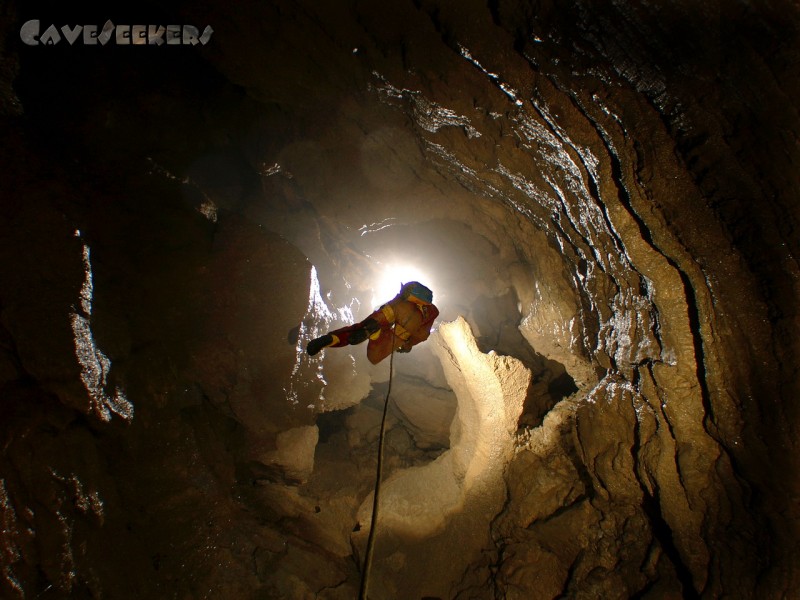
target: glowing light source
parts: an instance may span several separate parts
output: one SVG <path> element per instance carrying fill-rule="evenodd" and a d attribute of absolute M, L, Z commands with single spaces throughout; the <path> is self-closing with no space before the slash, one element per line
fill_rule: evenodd
<path fill-rule="evenodd" d="M 399 263 L 392 263 L 384 265 L 380 275 L 374 283 L 373 290 L 372 304 L 376 307 L 390 300 L 396 296 L 400 290 L 402 284 L 412 281 L 417 281 L 433 289 L 433 283 L 428 275 L 414 265 Z"/>

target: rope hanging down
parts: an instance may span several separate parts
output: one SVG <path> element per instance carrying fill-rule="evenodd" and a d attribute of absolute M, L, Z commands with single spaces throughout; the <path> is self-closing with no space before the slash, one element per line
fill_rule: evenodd
<path fill-rule="evenodd" d="M 361 581 L 359 600 L 367 600 L 367 590 L 369 582 L 369 575 L 371 566 L 377 521 L 380 491 L 381 487 L 382 469 L 384 449 L 384 444 L 385 428 L 388 404 L 392 386 L 393 372 L 394 342 L 390 358 L 390 365 L 389 382 L 384 404 L 379 439 L 378 457 L 375 489 L 374 493 L 372 515 Z M 394 327 L 392 327 L 392 334 L 394 334 Z"/>

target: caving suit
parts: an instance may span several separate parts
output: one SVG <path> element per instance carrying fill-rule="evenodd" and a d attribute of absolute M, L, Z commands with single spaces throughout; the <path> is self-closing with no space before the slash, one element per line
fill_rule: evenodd
<path fill-rule="evenodd" d="M 403 285 L 400 294 L 359 323 L 336 330 L 309 343 L 307 350 L 310 355 L 316 354 L 322 347 L 340 347 L 361 343 L 368 338 L 367 356 L 371 363 L 377 364 L 392 353 L 392 348 L 399 352 L 409 352 L 413 346 L 428 339 L 434 322 L 439 314 L 437 307 L 431 303 L 432 293 L 424 286 L 416 282 Z"/>

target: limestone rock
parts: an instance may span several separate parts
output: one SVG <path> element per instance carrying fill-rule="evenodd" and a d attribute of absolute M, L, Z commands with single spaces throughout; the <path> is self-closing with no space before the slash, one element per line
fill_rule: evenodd
<path fill-rule="evenodd" d="M 319 437 L 319 431 L 317 425 L 311 425 L 291 429 L 278 434 L 276 440 L 277 449 L 262 459 L 264 463 L 277 465 L 283 469 L 290 480 L 302 482 L 307 480 L 314 468 L 314 455 Z"/>
<path fill-rule="evenodd" d="M 346 409 L 357 404 L 367 396 L 372 386 L 371 378 L 367 373 L 369 363 L 366 358 L 363 347 L 349 352 L 345 350 L 339 351 L 333 349 L 325 351 L 323 376 L 325 380 L 325 385 L 319 409 L 326 411 Z"/>
<path fill-rule="evenodd" d="M 502 509 L 505 483 L 500 475 L 513 454 L 516 425 L 521 412 L 531 373 L 516 359 L 480 353 L 465 319 L 459 319 L 439 326 L 435 350 L 442 363 L 448 382 L 455 392 L 458 404 L 451 429 L 450 448 L 429 465 L 398 471 L 383 483 L 378 524 L 388 535 L 421 540 L 434 537 L 442 544 L 458 540 L 463 553 L 479 553 L 480 545 L 488 531 L 480 526 Z M 420 557 L 405 556 L 396 568 L 376 566 L 372 578 L 381 582 L 376 588 L 397 586 L 413 572 L 427 572 L 432 565 L 420 565 Z M 457 573 L 440 565 L 438 582 L 423 577 L 421 583 L 445 591 Z M 368 522 L 371 503 L 369 496 L 359 511 L 359 522 Z M 475 529 L 475 536 L 467 542 L 461 529 Z M 377 550 L 377 556 L 385 556 L 385 550 Z"/>
<path fill-rule="evenodd" d="M 55 43 L 29 47 L 19 36 L 24 3 L 11 0 L 0 11 L 0 454 L 0 595 L 4 598 L 353 598 L 357 592 L 375 477 L 380 418 L 392 368 L 395 387 L 385 443 L 385 506 L 378 519 L 374 596 L 389 598 L 791 598 L 800 587 L 800 375 L 800 289 L 797 142 L 800 137 L 800 8 L 791 0 L 710 2 L 454 1 L 333 3 L 308 0 L 178 1 L 169 19 L 215 30 L 206 45 L 86 45 L 81 34 L 70 43 L 63 28 L 100 26 L 60 11 L 34 16 Z M 374 310 L 385 273 L 429 284 L 441 313 L 432 338 L 390 361 L 368 365 L 363 345 L 307 357 L 303 344 L 323 330 L 359 320 Z"/>
<path fill-rule="evenodd" d="M 456 409 L 456 401 L 452 391 L 439 388 L 433 388 L 429 385 L 402 379 L 393 383 L 392 394 L 392 410 L 397 412 L 405 425 L 410 431 L 416 445 L 421 448 L 445 448 L 449 446 L 451 425 Z"/>

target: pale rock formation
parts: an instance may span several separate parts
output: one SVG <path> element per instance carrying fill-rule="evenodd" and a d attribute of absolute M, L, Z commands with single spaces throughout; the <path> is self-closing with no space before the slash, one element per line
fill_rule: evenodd
<path fill-rule="evenodd" d="M 455 392 L 458 403 L 450 431 L 450 448 L 430 464 L 397 472 L 383 483 L 378 525 L 380 533 L 377 544 L 387 537 L 421 541 L 430 538 L 438 538 L 440 544 L 449 539 L 460 544 L 460 552 L 477 555 L 489 532 L 487 522 L 502 509 L 505 495 L 504 470 L 513 455 L 517 425 L 530 380 L 530 372 L 514 358 L 480 353 L 466 320 L 460 319 L 441 325 L 432 341 L 448 382 Z M 388 585 L 383 579 L 393 580 L 393 584 L 413 576 L 414 569 L 430 569 L 430 565 L 420 567 L 421 556 L 407 556 L 408 551 L 399 550 L 389 557 L 385 548 L 376 549 L 376 555 L 388 561 L 388 568 L 377 562 L 375 569 L 375 598 L 392 597 L 385 592 L 376 591 Z M 441 566 L 439 582 L 420 578 L 420 586 L 446 590 L 449 584 L 450 569 Z M 369 524 L 372 501 L 371 494 L 359 510 L 359 522 Z M 465 538 L 463 530 L 468 530 L 471 534 Z"/>
<path fill-rule="evenodd" d="M 398 415 L 413 437 L 416 446 L 423 449 L 432 448 L 448 448 L 451 442 L 450 432 L 454 414 L 456 410 L 456 402 L 452 391 L 448 389 L 436 388 L 426 383 L 420 383 L 413 380 L 401 379 L 393 382 L 391 410 Z"/>
<path fill-rule="evenodd" d="M 305 482 L 312 472 L 314 465 L 314 455 L 319 436 L 319 431 L 316 425 L 298 427 L 279 433 L 276 438 L 277 449 L 263 457 L 262 461 L 266 464 L 277 465 L 284 471 L 288 479 L 299 482 Z"/>
<path fill-rule="evenodd" d="M 325 384 L 319 405 L 314 407 L 321 412 L 346 409 L 359 403 L 370 391 L 372 382 L 368 372 L 369 363 L 364 354 L 363 348 L 357 349 L 333 349 L 325 350 L 324 363 L 322 374 Z"/>

